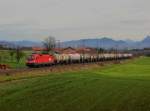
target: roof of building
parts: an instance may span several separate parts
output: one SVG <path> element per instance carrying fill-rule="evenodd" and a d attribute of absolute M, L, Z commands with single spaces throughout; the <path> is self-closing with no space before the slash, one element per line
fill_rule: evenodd
<path fill-rule="evenodd" d="M 86 48 L 83 47 L 79 48 L 66 47 L 68 48 L 54 48 L 53 51 L 57 53 L 70 54 L 80 53 L 80 54 L 84 53 L 88 53 L 92 54 L 97 53 L 97 50 L 93 48 L 84 47 Z M 47 50 L 45 48 L 35 47 L 31 49 L 35 50 L 33 51 L 40 51 Z"/>

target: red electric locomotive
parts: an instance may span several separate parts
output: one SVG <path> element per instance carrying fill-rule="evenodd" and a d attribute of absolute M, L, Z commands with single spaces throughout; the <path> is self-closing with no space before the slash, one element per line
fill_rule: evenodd
<path fill-rule="evenodd" d="M 29 67 L 35 67 L 44 66 L 48 66 L 54 64 L 56 59 L 55 58 L 53 55 L 47 54 L 41 54 L 35 53 L 31 55 L 27 58 L 26 65 Z"/>

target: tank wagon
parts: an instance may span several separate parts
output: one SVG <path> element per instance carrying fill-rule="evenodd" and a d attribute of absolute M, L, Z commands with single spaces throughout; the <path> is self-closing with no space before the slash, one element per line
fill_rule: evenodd
<path fill-rule="evenodd" d="M 33 67 L 48 66 L 56 64 L 63 64 L 80 63 L 96 62 L 100 61 L 117 60 L 126 59 L 130 58 L 134 55 L 127 53 L 116 53 L 118 54 L 113 53 L 109 53 L 95 54 L 81 54 L 77 53 L 71 54 L 39 54 L 33 53 L 35 54 L 31 54 L 27 59 L 26 64 L 28 67 Z"/>

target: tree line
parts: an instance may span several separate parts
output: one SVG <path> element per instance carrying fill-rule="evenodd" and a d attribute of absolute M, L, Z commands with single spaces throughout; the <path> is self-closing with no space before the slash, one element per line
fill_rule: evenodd
<path fill-rule="evenodd" d="M 17 64 L 20 63 L 21 59 L 24 57 L 25 57 L 26 54 L 24 52 L 21 48 L 10 48 L 6 50 L 0 50 L 0 63 L 11 63 L 16 62 Z"/>
<path fill-rule="evenodd" d="M 9 48 L 9 53 L 8 51 L 10 58 L 11 56 L 11 63 L 14 59 L 15 57 L 16 62 L 19 63 L 21 59 L 25 56 L 25 54 L 21 48 L 19 47 L 15 48 Z"/>

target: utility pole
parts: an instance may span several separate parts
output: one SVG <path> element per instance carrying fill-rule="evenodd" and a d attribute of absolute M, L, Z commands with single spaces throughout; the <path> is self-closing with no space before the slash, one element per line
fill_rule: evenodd
<path fill-rule="evenodd" d="M 57 45 L 56 43 L 57 47 L 58 48 L 62 47 L 60 45 L 60 40 L 57 40 Z"/>
<path fill-rule="evenodd" d="M 104 50 L 103 45 L 103 41 L 102 40 L 104 39 L 101 39 L 100 45 L 101 47 L 101 52 L 102 62 L 104 59 Z"/>
<path fill-rule="evenodd" d="M 82 42 L 83 52 L 83 60 L 82 60 L 84 64 L 85 56 L 85 50 L 84 52 L 85 44 L 85 40 L 83 38 Z"/>
<path fill-rule="evenodd" d="M 97 62 L 99 59 L 99 39 L 97 37 Z"/>
<path fill-rule="evenodd" d="M 118 59 L 118 48 L 117 50 L 118 45 L 116 43 L 115 48 L 116 58 L 116 62 Z"/>

